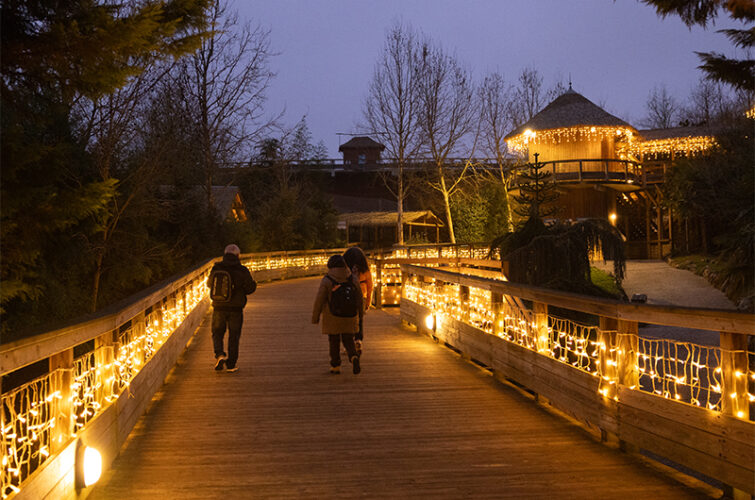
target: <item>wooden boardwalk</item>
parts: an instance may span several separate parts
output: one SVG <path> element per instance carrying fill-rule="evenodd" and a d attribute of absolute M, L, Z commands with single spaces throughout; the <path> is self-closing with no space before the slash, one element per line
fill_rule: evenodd
<path fill-rule="evenodd" d="M 238 373 L 214 373 L 208 317 L 148 411 L 140 420 L 110 471 L 106 472 L 89 499 L 248 498 L 396 498 L 419 497 L 448 498 L 698 498 L 702 495 L 639 460 L 600 443 L 580 427 L 544 409 L 530 398 L 399 323 L 397 310 L 370 311 L 366 317 L 366 338 L 361 375 L 354 376 L 346 363 L 340 376 L 328 374 L 327 341 L 309 321 L 318 278 L 262 284 L 247 305 Z"/>

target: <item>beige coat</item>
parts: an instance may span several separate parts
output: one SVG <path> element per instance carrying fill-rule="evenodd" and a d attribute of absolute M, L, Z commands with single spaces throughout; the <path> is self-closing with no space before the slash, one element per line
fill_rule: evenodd
<path fill-rule="evenodd" d="M 362 314 L 363 308 L 359 307 L 360 315 L 350 318 L 337 317 L 332 315 L 328 306 L 328 300 L 333 284 L 329 279 L 323 277 L 320 283 L 316 298 L 313 306 L 312 323 L 316 324 L 320 322 L 320 318 L 322 315 L 322 334 L 352 334 L 359 332 L 359 316 Z M 346 268 L 334 268 L 328 270 L 328 275 L 338 282 L 344 282 L 351 279 L 351 272 Z"/>

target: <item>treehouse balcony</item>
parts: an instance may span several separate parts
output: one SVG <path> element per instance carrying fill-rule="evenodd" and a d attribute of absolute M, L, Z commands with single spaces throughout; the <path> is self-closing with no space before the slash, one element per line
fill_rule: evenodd
<path fill-rule="evenodd" d="M 644 171 L 641 164 L 634 161 L 610 158 L 583 158 L 581 159 L 570 159 L 541 162 L 545 165 L 542 170 L 552 173 L 554 181 L 560 184 L 588 184 L 609 185 L 613 189 L 619 191 L 635 191 L 641 188 L 645 183 Z M 523 166 L 511 171 L 512 190 L 517 190 L 519 184 L 522 179 L 521 174 L 527 166 Z"/>

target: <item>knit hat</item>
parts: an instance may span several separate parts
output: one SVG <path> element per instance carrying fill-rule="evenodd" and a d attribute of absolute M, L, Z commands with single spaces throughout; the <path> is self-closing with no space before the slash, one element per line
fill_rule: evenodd
<path fill-rule="evenodd" d="M 238 257 L 241 254 L 240 249 L 237 245 L 233 244 L 230 244 L 226 246 L 224 250 L 224 254 L 232 254 Z"/>
<path fill-rule="evenodd" d="M 342 255 L 334 255 L 329 258 L 327 264 L 327 268 L 331 269 L 334 268 L 346 268 L 347 266 L 345 261 Z"/>

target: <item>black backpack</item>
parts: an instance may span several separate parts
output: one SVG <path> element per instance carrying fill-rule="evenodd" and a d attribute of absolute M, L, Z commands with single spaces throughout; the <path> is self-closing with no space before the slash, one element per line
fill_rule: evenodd
<path fill-rule="evenodd" d="M 212 301 L 218 303 L 223 303 L 230 302 L 233 291 L 233 282 L 230 272 L 223 270 L 213 270 L 210 291 L 210 296 Z"/>
<path fill-rule="evenodd" d="M 338 282 L 331 277 L 326 275 L 326 276 L 333 284 L 328 303 L 331 314 L 337 317 L 354 317 L 358 315 L 359 311 L 359 298 L 361 291 L 350 279 L 345 282 Z"/>

